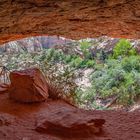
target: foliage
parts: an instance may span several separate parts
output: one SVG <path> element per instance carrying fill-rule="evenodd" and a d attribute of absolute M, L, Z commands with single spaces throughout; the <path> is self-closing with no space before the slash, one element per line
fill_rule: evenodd
<path fill-rule="evenodd" d="M 8 69 L 12 70 L 19 69 L 23 69 L 31 67 L 39 67 L 46 77 L 49 84 L 50 95 L 52 98 L 59 99 L 57 98 L 69 99 L 73 102 L 75 101 L 81 105 L 85 104 L 89 106 L 93 107 L 97 109 L 104 109 L 96 103 L 96 97 L 100 98 L 104 100 L 110 97 L 114 96 L 118 97 L 117 101 L 119 104 L 128 105 L 134 102 L 137 97 L 140 96 L 140 56 L 137 55 L 136 51 L 128 40 L 121 39 L 117 44 L 113 50 L 113 54 L 110 58 L 107 53 L 104 49 L 99 49 L 94 52 L 94 48 L 91 48 L 92 45 L 91 42 L 84 40 L 78 44 L 80 48 L 78 51 L 73 48 L 62 50 L 64 49 L 43 49 L 42 51 L 34 53 L 30 53 L 26 51 L 18 54 L 10 54 L 5 60 L 5 65 Z M 79 70 L 83 71 L 88 68 L 93 69 L 93 72 L 89 78 L 91 82 L 91 86 L 84 90 L 81 89 L 76 82 L 77 78 L 81 77 Z M 73 53 L 67 53 L 69 49 Z"/>
<path fill-rule="evenodd" d="M 88 58 L 92 57 L 91 56 L 91 52 L 89 50 L 91 46 L 91 43 L 87 41 L 83 40 L 84 41 L 80 42 L 80 48 L 82 52 L 85 59 Z"/>
<path fill-rule="evenodd" d="M 94 58 L 98 60 L 99 60 L 104 63 L 105 61 L 108 57 L 107 52 L 106 52 L 103 50 L 99 50 L 95 57 Z"/>
<path fill-rule="evenodd" d="M 68 65 L 67 66 L 64 62 L 65 56 L 61 50 L 47 49 L 45 50 L 44 48 L 44 50 L 38 53 L 34 54 L 25 52 L 25 53 L 18 54 L 14 54 L 7 58 L 6 62 L 6 67 L 12 71 L 12 70 L 19 69 L 26 69 L 30 67 L 39 67 L 46 77 L 50 87 L 51 93 L 50 91 L 51 96 L 55 95 L 55 98 L 61 98 L 66 99 L 66 98 L 71 100 L 71 102 L 74 102 L 75 92 L 78 86 L 75 80 L 78 76 L 81 73 L 76 73 L 76 70 Z M 52 91 L 53 88 L 53 93 Z"/>
<path fill-rule="evenodd" d="M 80 41 L 80 47 L 83 52 L 90 48 L 91 47 L 91 43 L 85 40 L 84 39 L 81 43 Z"/>
<path fill-rule="evenodd" d="M 140 85 L 139 80 L 140 82 L 140 73 L 139 75 L 140 68 L 139 64 L 140 56 L 131 56 L 125 58 L 120 61 L 119 60 L 111 59 L 107 60 L 105 64 L 101 65 L 102 64 L 96 64 L 96 68 L 95 73 L 94 71 L 91 78 L 92 84 L 92 86 L 86 90 L 85 96 L 81 98 L 86 99 L 91 103 L 93 102 L 92 99 L 96 97 L 101 97 L 99 98 L 105 99 L 112 96 L 118 96 L 118 103 L 125 105 L 126 105 L 130 104 L 134 102 L 136 97 L 138 97 L 140 94 L 140 88 L 139 90 Z M 128 61 L 129 59 L 130 61 L 130 62 Z"/>
<path fill-rule="evenodd" d="M 94 66 L 95 64 L 94 60 L 90 60 L 89 58 L 89 60 L 87 59 L 85 60 L 79 57 L 78 57 L 74 59 L 70 62 L 70 66 L 78 69 L 79 68 L 90 68 Z"/>
<path fill-rule="evenodd" d="M 95 61 L 93 60 L 87 60 L 86 62 L 86 66 L 87 68 L 91 68 L 92 66 L 92 69 L 95 64 Z"/>
<path fill-rule="evenodd" d="M 67 99 L 71 100 L 71 102 L 74 102 L 76 94 L 76 90 L 78 86 L 75 80 L 79 75 L 81 73 L 76 73 L 76 71 L 74 69 L 67 65 L 65 65 L 62 63 L 55 63 L 55 66 L 54 63 L 48 61 L 48 59 L 45 59 L 42 64 L 43 68 L 42 66 L 41 68 L 46 77 L 47 81 L 49 81 L 50 91 L 51 97 L 59 98 L 63 99 L 62 98 L 66 100 Z"/>
<path fill-rule="evenodd" d="M 128 40 L 124 39 L 120 39 L 120 40 L 116 45 L 113 50 L 113 58 L 123 57 L 127 56 L 136 55 L 137 54 L 135 48 L 133 48 L 131 44 Z"/>
<path fill-rule="evenodd" d="M 40 61 L 43 61 L 47 59 L 49 62 L 55 63 L 61 61 L 63 61 L 64 57 L 65 57 L 62 51 L 63 50 L 56 50 L 52 48 L 53 49 L 48 49 L 44 50 L 40 58 Z"/>
<path fill-rule="evenodd" d="M 125 57 L 122 61 L 122 66 L 125 71 L 130 72 L 133 70 L 135 70 L 139 72 L 140 72 L 140 57 L 138 56 L 132 56 L 128 57 Z"/>
<path fill-rule="evenodd" d="M 66 54 L 65 61 L 66 63 L 70 63 L 72 61 L 73 57 L 73 56 L 68 54 L 67 56 Z"/>
<path fill-rule="evenodd" d="M 73 58 L 70 63 L 70 65 L 71 67 L 80 68 L 82 64 L 83 60 L 81 57 L 75 57 L 77 58 Z"/>

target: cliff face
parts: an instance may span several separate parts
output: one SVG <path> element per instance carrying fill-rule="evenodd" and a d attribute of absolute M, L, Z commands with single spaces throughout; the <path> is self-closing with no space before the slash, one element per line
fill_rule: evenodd
<path fill-rule="evenodd" d="M 59 35 L 75 39 L 83 38 L 88 37 L 95 37 L 105 35 L 116 37 L 139 38 L 140 34 L 140 1 L 138 0 L 86 0 L 81 2 L 80 0 L 57 0 L 59 1 L 53 0 L 0 0 L 0 31 L 1 43 L 2 43 L 8 40 L 19 38 L 33 34 L 36 35 L 40 34 Z"/>

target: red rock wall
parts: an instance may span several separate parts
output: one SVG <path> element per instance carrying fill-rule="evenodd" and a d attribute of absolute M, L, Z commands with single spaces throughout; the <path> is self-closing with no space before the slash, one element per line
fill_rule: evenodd
<path fill-rule="evenodd" d="M 30 35 L 34 34 L 36 35 L 40 34 L 59 35 L 67 37 L 76 39 L 88 37 L 95 37 L 105 35 L 115 37 L 140 38 L 140 0 L 83 0 L 85 1 L 77 0 L 34 0 L 1 0 L 0 3 L 0 43 L 11 40 L 21 37 L 25 37 L 23 35 Z"/>

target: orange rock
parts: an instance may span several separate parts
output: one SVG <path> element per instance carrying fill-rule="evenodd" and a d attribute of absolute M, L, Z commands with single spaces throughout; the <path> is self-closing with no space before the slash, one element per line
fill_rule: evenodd
<path fill-rule="evenodd" d="M 94 119 L 92 115 L 91 117 L 87 112 L 81 112 L 81 111 L 77 109 L 72 109 L 74 110 L 65 111 L 67 110 L 63 111 L 53 112 L 51 115 L 51 117 L 47 117 L 46 115 L 46 118 L 41 120 L 42 121 L 41 123 L 39 119 L 39 121 L 37 125 L 36 130 L 37 131 L 41 133 L 44 133 L 54 135 L 58 135 L 61 137 L 73 138 L 80 137 L 88 137 L 92 136 L 96 134 L 102 134 L 102 127 L 105 122 L 105 120 L 103 119 L 95 118 Z"/>
<path fill-rule="evenodd" d="M 33 69 L 28 69 L 20 71 L 15 71 L 10 73 L 10 77 L 11 83 L 9 90 L 9 94 L 10 98 L 20 102 L 30 103 L 35 102 L 40 102 L 46 100 L 48 97 L 48 85 L 46 81 L 44 76 L 43 75 L 40 71 L 40 70 L 36 68 L 31 68 Z"/>
<path fill-rule="evenodd" d="M 33 36 L 33 34 L 40 35 L 44 34 L 53 35 L 58 35 L 69 38 L 74 39 L 78 39 L 90 37 L 91 38 L 100 36 L 105 35 L 113 37 L 121 38 L 140 38 L 140 14 L 139 10 L 140 0 L 91 0 L 78 1 L 72 0 L 68 1 L 56 0 L 0 0 L 1 11 L 0 14 L 0 30 L 0 44 L 3 44 L 5 42 L 28 36 Z"/>

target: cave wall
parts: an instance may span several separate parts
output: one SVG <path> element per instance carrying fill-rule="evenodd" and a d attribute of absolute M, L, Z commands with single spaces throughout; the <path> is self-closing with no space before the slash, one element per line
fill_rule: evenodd
<path fill-rule="evenodd" d="M 59 35 L 70 38 L 76 39 L 88 37 L 95 37 L 105 35 L 116 37 L 136 38 L 140 38 L 140 1 L 138 0 L 83 0 L 85 1 L 77 0 L 18 0 L 1 0 L 0 3 L 0 43 L 22 37 L 27 36 L 44 34 L 51 35 Z"/>

